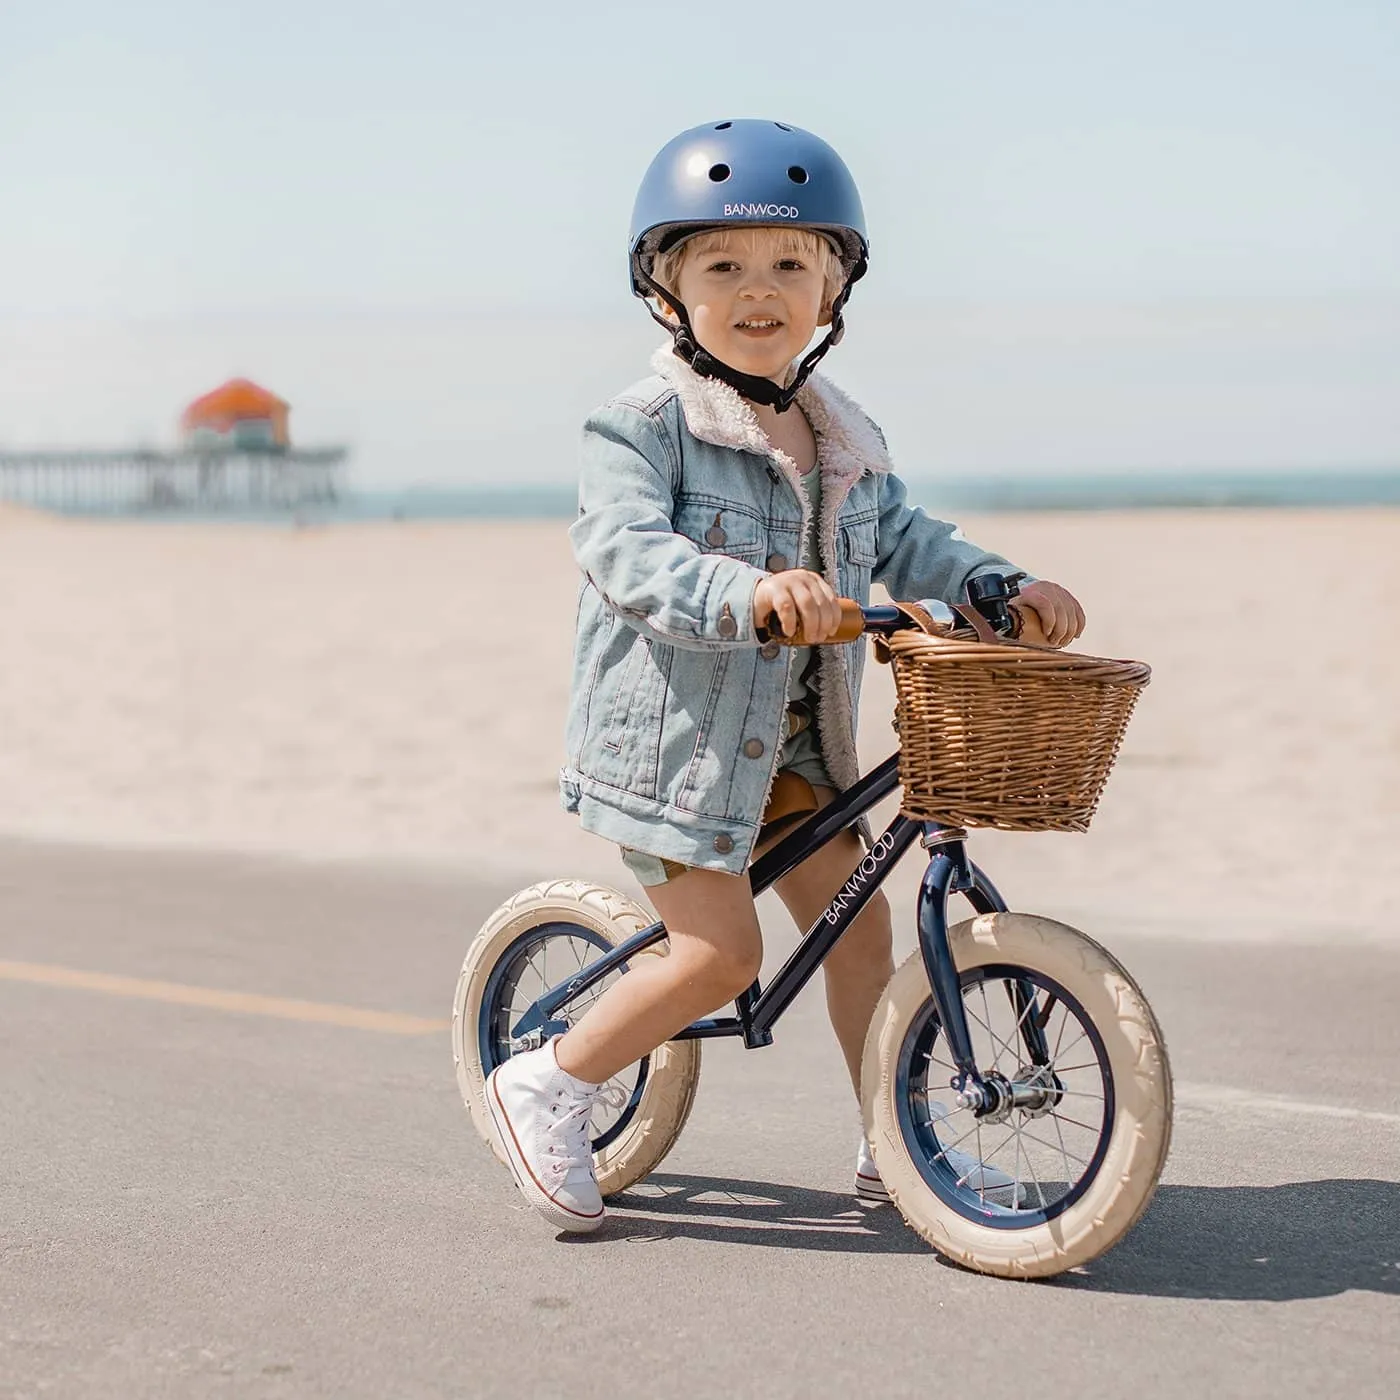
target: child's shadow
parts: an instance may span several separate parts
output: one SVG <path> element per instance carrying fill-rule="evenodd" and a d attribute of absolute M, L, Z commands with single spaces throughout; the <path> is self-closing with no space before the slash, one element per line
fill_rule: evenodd
<path fill-rule="evenodd" d="M 1060 1286 L 1104 1292 L 1176 1297 L 1279 1301 L 1326 1296 L 1358 1289 L 1400 1296 L 1400 1184 L 1376 1180 L 1321 1180 L 1266 1187 L 1162 1186 L 1145 1216 L 1118 1246 L 1103 1257 L 1057 1280 Z M 793 1249 L 904 1254 L 932 1252 L 892 1208 L 866 1209 L 844 1194 L 751 1181 L 656 1174 L 613 1200 L 614 1218 L 605 1235 L 643 1240 L 675 1236 Z"/>

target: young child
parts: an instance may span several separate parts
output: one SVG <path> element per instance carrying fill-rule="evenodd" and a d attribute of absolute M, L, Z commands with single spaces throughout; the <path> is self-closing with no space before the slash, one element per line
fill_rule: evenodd
<path fill-rule="evenodd" d="M 841 335 L 843 303 L 868 264 L 860 196 L 844 163 L 824 141 L 782 123 L 737 120 L 691 129 L 671 141 L 652 162 L 637 197 L 630 244 L 632 289 L 673 336 L 648 377 L 598 409 L 585 424 L 579 517 L 570 530 L 582 582 L 562 797 L 587 828 L 615 842 L 669 930 L 670 956 L 638 960 L 567 1033 L 496 1068 L 486 1083 L 487 1102 L 522 1192 L 559 1229 L 594 1230 L 605 1214 L 592 1169 L 588 1119 L 601 1083 L 740 994 L 759 974 L 763 948 L 747 871 L 774 781 L 783 772 L 807 781 L 819 806 L 857 781 L 856 718 L 865 643 L 796 649 L 759 641 L 759 631 L 775 612 L 784 632 L 819 641 L 836 631 L 839 596 L 866 602 L 873 577 L 896 598 L 962 601 L 970 577 L 1015 567 L 908 504 L 879 430 L 853 401 L 812 369 Z M 827 1008 L 858 1096 L 863 1041 L 880 994 L 893 972 L 889 906 L 878 892 L 824 962 Z M 809 928 L 864 854 L 851 832 L 829 843 L 775 886 L 801 931 Z M 1039 580 L 1025 585 L 1019 600 L 1026 636 L 1064 646 L 1083 630 L 1083 611 L 1066 589 Z M 856 1190 L 869 1200 L 885 1197 L 866 1142 L 859 1144 Z M 990 1187 L 1012 1180 L 969 1157 L 956 1164 Z"/>

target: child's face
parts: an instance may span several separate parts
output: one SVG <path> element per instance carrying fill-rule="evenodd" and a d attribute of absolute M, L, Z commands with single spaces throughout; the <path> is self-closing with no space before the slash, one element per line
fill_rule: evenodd
<path fill-rule="evenodd" d="M 742 372 L 780 381 L 789 364 L 808 347 L 818 326 L 830 322 L 829 308 L 824 305 L 825 275 L 819 260 L 806 255 L 794 244 L 792 229 L 762 226 L 699 237 L 688 247 L 676 281 L 676 292 L 688 311 L 697 342 L 714 357 Z"/>

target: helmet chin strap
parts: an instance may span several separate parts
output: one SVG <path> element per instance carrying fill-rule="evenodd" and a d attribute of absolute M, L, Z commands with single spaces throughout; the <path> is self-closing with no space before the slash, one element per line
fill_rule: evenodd
<path fill-rule="evenodd" d="M 840 341 L 844 331 L 842 310 L 851 285 L 860 272 L 850 278 L 832 304 L 830 330 L 821 343 L 805 355 L 791 381 L 784 387 L 770 378 L 748 374 L 721 361 L 699 345 L 690 322 L 688 311 L 676 298 L 674 293 L 658 285 L 646 271 L 639 273 L 651 290 L 676 312 L 678 324 L 663 316 L 648 303 L 648 309 L 653 318 L 673 336 L 673 351 L 699 375 L 725 382 L 748 401 L 773 407 L 778 414 L 787 411 L 823 356 Z"/>

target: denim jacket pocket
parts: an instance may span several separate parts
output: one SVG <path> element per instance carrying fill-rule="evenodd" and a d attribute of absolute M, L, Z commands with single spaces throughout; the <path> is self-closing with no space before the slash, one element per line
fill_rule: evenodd
<path fill-rule="evenodd" d="M 608 703 L 608 718 L 599 735 L 593 761 L 596 773 L 602 779 L 624 789 L 654 798 L 659 780 L 658 767 L 671 668 L 677 655 L 675 649 L 635 635 L 625 658 L 614 669 L 615 685 Z"/>
<path fill-rule="evenodd" d="M 673 521 L 676 532 L 688 538 L 705 553 L 722 554 L 751 563 L 757 562 L 763 554 L 765 545 L 765 523 L 752 511 L 716 496 L 686 496 L 678 501 Z"/>
<path fill-rule="evenodd" d="M 648 646 L 643 638 L 634 638 L 616 680 L 609 715 L 602 737 L 603 745 L 615 753 L 620 752 L 629 716 L 647 656 Z"/>
<path fill-rule="evenodd" d="M 840 573 L 842 592 L 864 604 L 868 599 L 872 573 L 878 559 L 877 536 L 877 521 L 873 517 L 867 520 L 858 520 L 842 525 L 840 532 Z"/>

